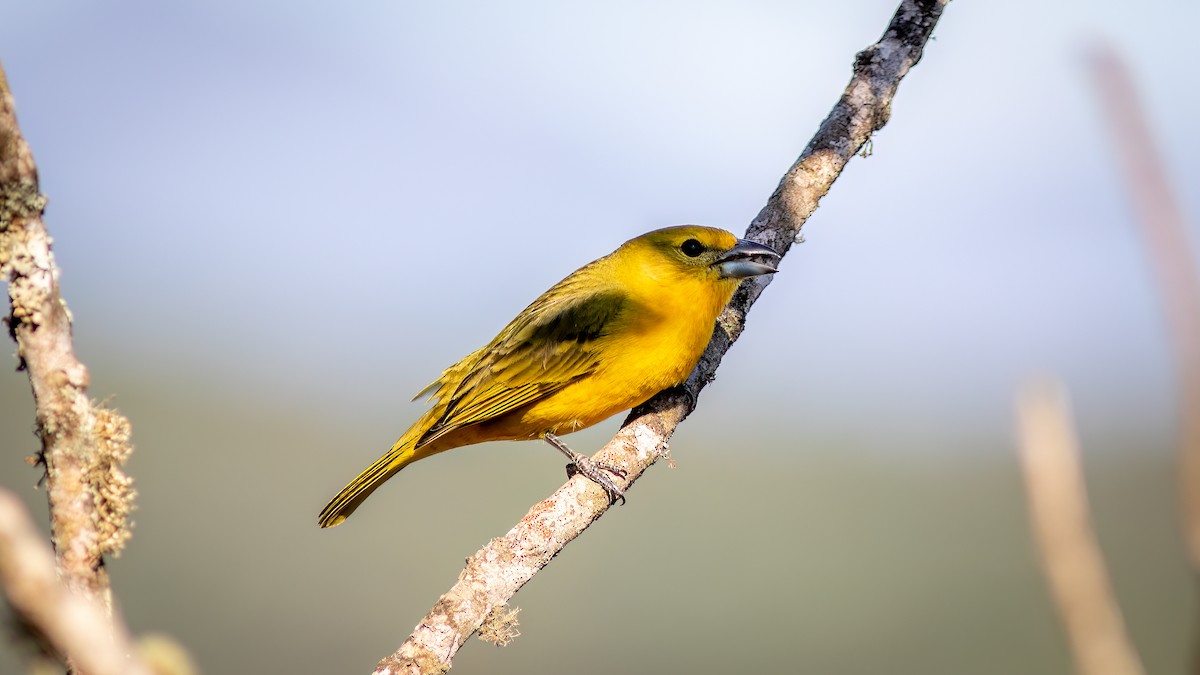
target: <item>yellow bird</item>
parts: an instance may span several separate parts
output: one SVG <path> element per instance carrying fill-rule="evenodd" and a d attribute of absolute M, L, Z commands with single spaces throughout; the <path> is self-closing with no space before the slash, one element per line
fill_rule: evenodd
<path fill-rule="evenodd" d="M 624 496 L 601 468 L 620 474 L 568 449 L 556 436 L 585 428 L 641 403 L 662 390 L 685 382 L 711 338 L 715 321 L 743 278 L 775 272 L 779 256 L 771 247 L 738 238 L 725 230 L 698 226 L 680 226 L 653 231 L 625 242 L 616 251 L 578 269 L 536 299 L 486 345 L 451 366 L 415 397 L 431 395 L 432 407 L 398 439 L 390 450 L 365 470 L 330 501 L 318 516 L 321 528 L 339 525 L 379 486 L 406 465 L 445 450 L 486 441 L 543 439 L 567 455 L 579 471 L 603 486 L 613 500 Z"/>

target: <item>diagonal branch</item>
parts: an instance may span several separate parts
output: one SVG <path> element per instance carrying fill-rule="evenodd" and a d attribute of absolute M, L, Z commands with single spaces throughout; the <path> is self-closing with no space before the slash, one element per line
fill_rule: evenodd
<path fill-rule="evenodd" d="M 535 505 L 507 534 L 490 542 L 469 559 L 456 584 L 443 595 L 397 652 L 378 663 L 376 675 L 439 673 L 449 670 L 454 654 L 485 621 L 494 621 L 510 598 L 565 546 L 607 510 L 609 502 L 601 487 L 578 475 L 545 500 Z M 769 244 L 784 255 L 798 236 L 803 225 L 852 156 L 888 121 L 893 97 L 902 78 L 921 57 L 923 49 L 948 0 L 903 0 L 881 39 L 857 55 L 851 80 L 843 95 L 747 231 L 749 238 Z M 691 413 L 701 389 L 713 378 L 720 361 L 744 328 L 746 314 L 770 281 L 761 277 L 746 281 L 718 320 L 712 341 L 684 386 L 663 392 L 632 411 L 619 433 L 595 457 L 625 469 L 630 484 L 660 457 L 677 425 Z"/>

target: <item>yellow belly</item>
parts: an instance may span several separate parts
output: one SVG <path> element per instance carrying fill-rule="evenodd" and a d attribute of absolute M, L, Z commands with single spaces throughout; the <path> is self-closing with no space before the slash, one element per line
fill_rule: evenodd
<path fill-rule="evenodd" d="M 463 429 L 463 436 L 478 437 L 466 442 L 500 439 L 525 439 L 541 437 L 544 433 L 565 434 L 588 427 L 636 406 L 660 391 L 684 382 L 711 338 L 712 324 L 684 326 L 676 322 L 655 322 L 645 330 L 626 331 L 619 337 L 601 338 L 610 341 L 604 347 L 605 361 L 597 370 L 541 400 L 480 425 L 473 434 L 470 429 Z"/>
<path fill-rule="evenodd" d="M 588 427 L 638 405 L 660 391 L 685 382 L 712 336 L 714 321 L 736 287 L 734 280 L 718 294 L 687 293 L 675 294 L 668 300 L 645 304 L 650 311 L 639 312 L 637 324 L 624 324 L 620 330 L 598 338 L 597 350 L 604 358 L 595 370 L 543 399 L 510 411 L 496 418 L 457 429 L 418 449 L 415 459 L 460 446 L 494 440 L 518 440 L 540 438 L 546 433 L 565 434 Z M 706 304 L 701 308 L 696 307 L 697 302 Z"/>

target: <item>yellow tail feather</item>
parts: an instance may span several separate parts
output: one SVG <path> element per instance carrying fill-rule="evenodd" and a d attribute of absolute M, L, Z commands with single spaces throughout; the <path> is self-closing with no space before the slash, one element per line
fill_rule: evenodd
<path fill-rule="evenodd" d="M 320 527 L 326 528 L 338 525 L 347 519 L 354 511 L 372 492 L 405 466 L 416 459 L 412 443 L 402 437 L 390 451 L 373 463 L 338 493 L 322 510 L 318 519 Z"/>

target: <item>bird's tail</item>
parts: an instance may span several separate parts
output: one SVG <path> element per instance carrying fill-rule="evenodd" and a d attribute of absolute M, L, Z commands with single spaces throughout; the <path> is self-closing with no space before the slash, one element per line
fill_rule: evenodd
<path fill-rule="evenodd" d="M 326 528 L 338 525 L 348 518 L 361 503 L 377 488 L 406 465 L 417 459 L 414 440 L 404 437 L 397 441 L 391 450 L 373 463 L 338 493 L 322 510 L 318 519 L 320 527 Z"/>

